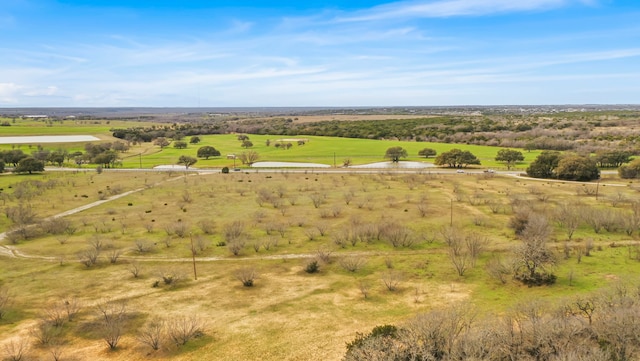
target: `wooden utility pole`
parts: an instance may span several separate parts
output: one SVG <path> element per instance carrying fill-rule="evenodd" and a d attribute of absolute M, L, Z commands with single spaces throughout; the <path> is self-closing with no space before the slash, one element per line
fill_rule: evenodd
<path fill-rule="evenodd" d="M 191 250 L 192 254 L 193 268 L 194 275 L 194 279 L 197 280 L 197 276 L 196 261 L 195 257 L 196 255 L 196 250 L 194 246 L 193 239 L 192 235 L 190 233 Z"/>

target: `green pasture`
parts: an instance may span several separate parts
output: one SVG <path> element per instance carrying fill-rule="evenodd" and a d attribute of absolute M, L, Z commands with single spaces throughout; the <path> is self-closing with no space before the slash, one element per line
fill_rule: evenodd
<path fill-rule="evenodd" d="M 418 152 L 425 148 L 435 149 L 439 154 L 455 148 L 471 151 L 481 162 L 481 167 L 485 168 L 506 169 L 504 165 L 495 161 L 495 156 L 501 147 L 421 142 L 373 140 L 310 136 L 279 137 L 260 135 L 249 135 L 254 147 L 247 149 L 242 147 L 235 134 L 209 135 L 201 136 L 202 142 L 198 144 L 189 144 L 186 149 L 175 149 L 171 145 L 163 149 L 156 146 L 150 148 L 148 144 L 133 148 L 123 156 L 123 168 L 137 168 L 140 164 L 140 153 L 145 168 L 157 165 L 176 164 L 181 154 L 196 157 L 198 148 L 207 145 L 212 146 L 221 152 L 221 157 L 214 157 L 207 160 L 199 158 L 195 168 L 217 168 L 226 166 L 232 167 L 234 163 L 232 159 L 227 159 L 226 155 L 237 154 L 250 150 L 257 152 L 260 156 L 259 161 L 302 162 L 323 164 L 341 167 L 345 159 L 350 159 L 353 165 L 364 164 L 385 161 L 384 154 L 388 148 L 399 146 L 407 150 L 408 156 L 405 160 L 416 161 L 433 162 L 433 158 L 426 158 L 418 156 Z M 307 142 L 301 146 L 293 140 L 291 149 L 276 148 L 274 144 L 279 139 L 303 139 Z M 527 152 L 523 151 L 525 161 L 517 165 L 517 169 L 523 169 L 541 152 L 537 151 Z M 240 161 L 236 159 L 236 166 L 241 167 Z M 271 140 L 271 146 L 266 145 L 267 140 Z"/>

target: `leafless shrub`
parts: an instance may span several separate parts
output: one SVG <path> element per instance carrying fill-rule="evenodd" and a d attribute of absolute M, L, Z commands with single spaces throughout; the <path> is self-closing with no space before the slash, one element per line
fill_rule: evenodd
<path fill-rule="evenodd" d="M 319 208 L 325 201 L 327 195 L 322 192 L 315 192 L 308 196 L 311 199 L 312 203 L 315 208 Z"/>
<path fill-rule="evenodd" d="M 9 342 L 5 344 L 3 348 L 5 356 L 7 360 L 16 361 L 21 361 L 29 349 L 28 341 L 25 337 L 21 337 L 17 339 L 13 339 Z"/>
<path fill-rule="evenodd" d="M 150 347 L 154 350 L 158 350 L 160 346 L 165 333 L 165 324 L 164 320 L 158 318 L 154 318 L 147 322 L 141 330 L 138 331 L 136 338 L 139 342 Z"/>
<path fill-rule="evenodd" d="M 29 331 L 30 336 L 35 339 L 37 343 L 43 346 L 46 346 L 52 343 L 56 338 L 60 336 L 61 332 L 61 328 L 57 327 L 49 322 L 44 320 L 42 320 L 32 327 Z"/>
<path fill-rule="evenodd" d="M 281 238 L 285 238 L 285 236 L 288 226 L 286 223 L 281 222 L 276 224 L 275 225 L 275 230 L 280 234 Z"/>
<path fill-rule="evenodd" d="M 199 317 L 195 316 L 185 317 L 187 316 L 180 316 L 170 319 L 166 324 L 166 328 L 169 338 L 178 346 L 184 345 L 193 339 L 204 335 L 204 322 Z"/>
<path fill-rule="evenodd" d="M 134 242 L 135 250 L 139 253 L 147 253 L 152 251 L 154 247 L 154 244 L 150 241 L 145 240 L 141 239 L 139 239 Z"/>
<path fill-rule="evenodd" d="M 176 286 L 185 279 L 185 275 L 182 271 L 175 269 L 163 269 L 158 271 L 158 275 L 161 279 L 164 284 L 168 286 Z"/>
<path fill-rule="evenodd" d="M 235 240 L 228 242 L 227 245 L 228 250 L 235 256 L 237 256 L 241 253 L 245 246 L 245 241 L 242 239 L 235 239 Z"/>
<path fill-rule="evenodd" d="M 348 229 L 342 229 L 341 231 L 333 233 L 332 238 L 332 239 L 334 243 L 342 248 L 345 248 L 350 239 L 350 234 Z M 351 238 L 351 239 L 356 241 L 357 243 L 357 238 Z M 355 242 L 351 244 L 355 246 Z"/>
<path fill-rule="evenodd" d="M 41 223 L 40 227 L 45 233 L 53 235 L 67 234 L 71 234 L 75 233 L 76 229 L 72 226 L 70 221 L 62 217 L 53 217 L 55 218 L 50 218 Z"/>
<path fill-rule="evenodd" d="M 258 190 L 257 194 L 256 201 L 261 208 L 265 203 L 270 203 L 274 197 L 273 197 L 272 193 L 269 190 L 262 188 Z"/>
<path fill-rule="evenodd" d="M 67 319 L 69 322 L 73 321 L 78 314 L 82 308 L 82 303 L 77 297 L 73 296 L 66 296 L 62 297 L 60 301 L 62 304 L 66 313 Z"/>
<path fill-rule="evenodd" d="M 105 245 L 105 244 L 104 240 L 99 236 L 95 235 L 88 240 L 89 245 L 97 252 L 101 252 Z"/>
<path fill-rule="evenodd" d="M 346 205 L 349 205 L 353 199 L 355 195 L 354 192 L 350 191 L 343 193 L 343 198 Z"/>
<path fill-rule="evenodd" d="M 188 224 L 184 222 L 176 222 L 171 226 L 173 230 L 173 234 L 174 234 L 181 238 L 185 238 L 189 233 L 189 228 L 190 228 Z"/>
<path fill-rule="evenodd" d="M 210 235 L 215 233 L 216 225 L 214 221 L 212 220 L 207 219 L 203 220 L 199 220 L 198 225 L 201 230 L 204 234 Z"/>
<path fill-rule="evenodd" d="M 193 237 L 193 245 L 194 249 L 198 254 L 207 250 L 210 244 L 210 240 L 205 237 L 200 236 L 197 236 Z"/>
<path fill-rule="evenodd" d="M 401 272 L 394 270 L 388 270 L 383 273 L 383 274 L 381 279 L 388 290 L 392 292 L 397 290 L 403 279 L 403 276 Z"/>
<path fill-rule="evenodd" d="M 353 255 L 340 258 L 339 263 L 342 268 L 350 272 L 356 272 L 362 268 L 366 264 L 366 260 L 364 257 Z"/>
<path fill-rule="evenodd" d="M 420 214 L 420 216 L 424 218 L 428 213 L 428 204 L 425 202 L 419 202 L 416 206 Z"/>
<path fill-rule="evenodd" d="M 584 255 L 588 257 L 589 256 L 591 256 L 591 251 L 593 250 L 594 246 L 593 239 L 591 238 L 587 238 L 585 242 L 584 249 L 585 251 Z"/>
<path fill-rule="evenodd" d="M 388 269 L 392 269 L 394 268 L 393 263 L 393 259 L 390 257 L 388 256 L 384 258 L 385 265 L 387 268 Z"/>
<path fill-rule="evenodd" d="M 391 243 L 392 247 L 409 247 L 413 245 L 415 241 L 414 235 L 411 229 L 405 226 L 400 225 L 396 224 L 388 224 L 382 231 L 381 237 L 385 240 Z"/>
<path fill-rule="evenodd" d="M 44 315 L 45 322 L 55 327 L 61 327 L 67 320 L 67 314 L 63 303 L 53 302 L 46 306 L 43 311 Z"/>
<path fill-rule="evenodd" d="M 316 238 L 319 234 L 316 229 L 310 228 L 306 229 L 305 229 L 304 233 L 308 240 L 311 241 L 315 240 Z"/>
<path fill-rule="evenodd" d="M 146 229 L 147 233 L 152 233 L 154 229 L 155 224 L 152 222 L 148 222 L 144 224 L 144 228 Z"/>
<path fill-rule="evenodd" d="M 53 341 L 50 345 L 49 349 L 49 353 L 50 353 L 54 361 L 58 361 L 62 360 L 62 356 L 64 352 L 62 345 L 55 341 Z"/>
<path fill-rule="evenodd" d="M 97 263 L 100 252 L 98 251 L 94 248 L 89 248 L 78 253 L 77 256 L 80 262 L 88 268 L 92 267 L 93 266 Z"/>
<path fill-rule="evenodd" d="M 325 236 L 327 234 L 329 227 L 330 226 L 326 223 L 324 222 L 320 222 L 315 225 L 315 226 L 321 236 Z"/>
<path fill-rule="evenodd" d="M 506 284 L 509 276 L 512 274 L 512 270 L 498 255 L 493 255 L 487 262 L 485 266 L 487 272 L 489 276 L 497 280 L 502 284 Z"/>
<path fill-rule="evenodd" d="M 471 233 L 466 235 L 465 242 L 466 248 L 469 254 L 471 263 L 471 267 L 475 267 L 477 259 L 487 246 L 488 242 L 486 237 L 476 233 Z"/>
<path fill-rule="evenodd" d="M 0 320 L 4 319 L 9 309 L 13 302 L 13 298 L 12 296 L 6 288 L 2 287 L 0 287 Z"/>
<path fill-rule="evenodd" d="M 128 267 L 128 271 L 131 273 L 134 278 L 139 278 L 141 275 L 142 271 L 142 267 L 139 262 L 135 261 L 133 262 L 131 262 Z"/>
<path fill-rule="evenodd" d="M 331 263 L 331 259 L 332 251 L 323 248 L 319 248 L 316 252 L 316 256 L 319 260 L 325 264 L 327 264 Z"/>
<path fill-rule="evenodd" d="M 99 318 L 99 332 L 111 350 L 116 349 L 119 342 L 124 332 L 124 328 L 126 319 L 127 307 L 126 302 L 122 301 L 107 301 L 96 304 L 96 308 Z"/>
<path fill-rule="evenodd" d="M 230 243 L 243 237 L 245 232 L 245 224 L 241 221 L 233 221 L 233 222 L 225 224 L 223 228 L 223 236 L 226 242 Z"/>
<path fill-rule="evenodd" d="M 258 274 L 254 267 L 243 267 L 238 269 L 234 273 L 235 278 L 241 282 L 245 287 L 251 287 L 254 285 L 254 281 L 258 278 Z"/>
<path fill-rule="evenodd" d="M 365 280 L 360 280 L 358 283 L 358 287 L 361 293 L 365 299 L 368 298 L 368 297 L 370 290 L 370 286 L 371 288 L 370 282 L 369 282 Z"/>
<path fill-rule="evenodd" d="M 262 242 L 262 247 L 267 251 L 269 251 L 272 246 L 277 246 L 278 242 L 277 243 L 277 239 L 272 239 L 270 238 Z"/>
<path fill-rule="evenodd" d="M 254 223 L 259 224 L 257 223 L 262 223 L 262 222 L 266 217 L 267 216 L 265 212 L 261 210 L 257 210 L 253 215 Z"/>
<path fill-rule="evenodd" d="M 108 258 L 111 264 L 116 264 L 123 251 L 119 249 L 112 249 L 108 254 Z"/>
<path fill-rule="evenodd" d="M 182 201 L 186 203 L 191 203 L 193 199 L 189 191 L 188 190 L 184 190 L 181 197 Z"/>

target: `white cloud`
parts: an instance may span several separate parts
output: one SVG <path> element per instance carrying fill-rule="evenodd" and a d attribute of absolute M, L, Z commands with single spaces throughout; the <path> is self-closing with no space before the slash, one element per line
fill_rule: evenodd
<path fill-rule="evenodd" d="M 377 6 L 367 10 L 356 12 L 351 15 L 336 18 L 339 21 L 346 22 L 369 21 L 404 18 L 437 18 L 459 16 L 478 16 L 502 13 L 517 12 L 539 10 L 544 10 L 561 7 L 567 4 L 569 0 L 442 0 L 438 1 L 408 1 L 398 2 Z"/>
<path fill-rule="evenodd" d="M 13 83 L 0 83 L 0 103 L 18 103 L 18 94 L 21 88 L 21 87 Z"/>

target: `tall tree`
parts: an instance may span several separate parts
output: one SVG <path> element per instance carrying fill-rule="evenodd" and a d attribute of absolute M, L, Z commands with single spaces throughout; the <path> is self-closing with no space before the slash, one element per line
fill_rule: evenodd
<path fill-rule="evenodd" d="M 480 160 L 474 155 L 469 151 L 463 151 L 459 149 L 453 149 L 450 151 L 442 153 L 435 158 L 434 163 L 437 165 L 446 165 L 451 168 L 461 168 L 473 164 L 480 165 Z"/>
<path fill-rule="evenodd" d="M 436 156 L 437 153 L 436 150 L 435 150 L 431 148 L 424 148 L 418 152 L 418 155 L 420 156 L 427 157 L 425 158 Z"/>
<path fill-rule="evenodd" d="M 543 151 L 530 165 L 525 172 L 531 177 L 538 178 L 553 178 L 555 169 L 558 165 L 560 158 L 560 153 L 556 151 Z"/>
<path fill-rule="evenodd" d="M 406 158 L 408 155 L 406 150 L 401 147 L 390 147 L 392 148 L 388 148 L 386 152 L 384 157 L 391 160 L 392 162 L 397 163 L 402 158 Z"/>
<path fill-rule="evenodd" d="M 506 163 L 508 170 L 510 170 L 516 163 L 524 160 L 524 156 L 520 151 L 509 149 L 502 149 L 498 151 L 498 152 L 495 158 L 496 161 Z"/>
<path fill-rule="evenodd" d="M 14 170 L 15 173 L 27 173 L 31 174 L 34 172 L 44 172 L 44 162 L 36 159 L 32 157 L 28 157 L 19 161 L 17 165 Z"/>
<path fill-rule="evenodd" d="M 253 151 L 245 151 L 238 155 L 238 159 L 240 159 L 242 163 L 250 166 L 251 165 L 256 162 L 259 158 L 259 154 L 257 152 Z"/>
<path fill-rule="evenodd" d="M 589 158 L 590 157 L 575 155 L 565 155 L 558 162 L 558 164 L 555 170 L 555 174 L 558 179 L 581 181 L 589 181 L 597 179 L 600 177 L 600 172 L 594 160 Z"/>
<path fill-rule="evenodd" d="M 178 164 L 183 165 L 184 165 L 187 170 L 190 166 L 191 166 L 197 162 L 197 159 L 193 157 L 185 155 L 181 155 L 178 160 Z"/>
<path fill-rule="evenodd" d="M 209 157 L 219 156 L 222 154 L 218 150 L 211 146 L 204 146 L 197 149 L 197 157 L 202 158 L 209 159 Z"/>

